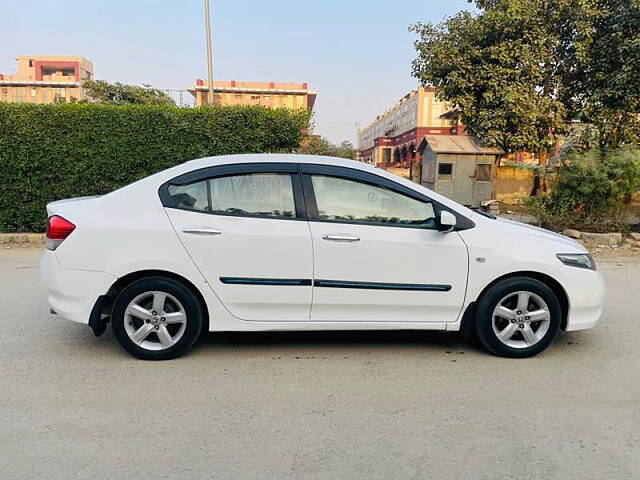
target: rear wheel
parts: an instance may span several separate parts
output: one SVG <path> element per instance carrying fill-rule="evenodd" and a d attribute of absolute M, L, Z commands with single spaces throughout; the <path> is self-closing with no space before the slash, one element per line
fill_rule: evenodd
<path fill-rule="evenodd" d="M 557 297 L 549 287 L 540 281 L 526 277 L 512 277 L 499 282 L 487 290 L 479 302 L 475 326 L 477 337 L 485 348 L 496 355 L 517 358 L 530 357 L 543 351 L 551 344 L 559 332 L 561 321 L 561 309 Z"/>
<path fill-rule="evenodd" d="M 149 360 L 161 360 L 175 358 L 189 351 L 195 343 L 202 329 L 203 319 L 202 309 L 198 300 L 188 287 L 175 280 L 162 277 L 149 277 L 135 282 L 124 288 L 115 301 L 111 317 L 114 332 L 122 347 L 136 357 Z"/>

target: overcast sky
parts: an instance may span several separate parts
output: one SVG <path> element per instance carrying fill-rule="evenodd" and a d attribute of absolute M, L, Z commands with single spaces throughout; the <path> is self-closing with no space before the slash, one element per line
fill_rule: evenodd
<path fill-rule="evenodd" d="M 312 1 L 258 0 L 213 0 L 213 33 L 215 78 L 222 80 L 283 81 L 307 82 L 318 94 L 315 110 L 315 133 L 327 136 L 331 141 L 355 140 L 355 121 L 363 126 L 415 86 L 417 82 L 410 76 L 410 62 L 414 56 L 413 37 L 407 30 L 409 25 L 418 21 L 436 21 L 471 6 L 464 0 L 431 1 L 401 0 L 320 0 Z M 86 57 L 94 63 L 96 78 L 134 84 L 149 83 L 158 88 L 185 89 L 194 83 L 196 78 L 206 78 L 203 0 L 32 0 L 16 1 L 0 0 L 0 73 L 13 73 L 16 55 L 78 55 Z"/>

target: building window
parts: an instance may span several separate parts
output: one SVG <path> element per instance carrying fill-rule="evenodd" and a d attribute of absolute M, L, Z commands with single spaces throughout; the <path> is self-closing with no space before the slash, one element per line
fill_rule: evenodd
<path fill-rule="evenodd" d="M 34 65 L 34 63 L 33 59 L 29 59 L 29 66 L 31 69 Z"/>
<path fill-rule="evenodd" d="M 439 163 L 438 166 L 438 178 L 444 180 L 451 180 L 452 176 L 453 164 L 451 163 Z"/>
<path fill-rule="evenodd" d="M 478 164 L 476 167 L 476 181 L 490 181 L 491 179 L 491 169 L 492 165 L 490 164 Z"/>
<path fill-rule="evenodd" d="M 26 102 L 27 98 L 26 97 L 26 87 L 14 87 L 14 101 L 17 102 Z"/>
<path fill-rule="evenodd" d="M 66 94 L 66 92 L 64 88 L 54 88 L 52 89 L 53 95 L 53 102 L 56 103 L 61 102 L 65 102 Z"/>

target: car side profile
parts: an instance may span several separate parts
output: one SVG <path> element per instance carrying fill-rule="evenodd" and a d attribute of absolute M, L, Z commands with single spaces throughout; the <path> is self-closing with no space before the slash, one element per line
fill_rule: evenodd
<path fill-rule="evenodd" d="M 110 322 L 118 342 L 131 354 L 142 359 L 170 359 L 190 351 L 202 331 L 363 330 L 472 330 L 486 350 L 504 357 L 529 357 L 546 349 L 561 329 L 569 331 L 592 328 L 601 316 L 605 290 L 603 279 L 585 248 L 569 238 L 541 229 L 475 212 L 421 186 L 367 164 L 338 158 L 285 154 L 217 156 L 189 161 L 102 196 L 55 201 L 48 205 L 47 246 L 40 263 L 51 310 L 66 319 L 89 325 L 100 336 Z"/>

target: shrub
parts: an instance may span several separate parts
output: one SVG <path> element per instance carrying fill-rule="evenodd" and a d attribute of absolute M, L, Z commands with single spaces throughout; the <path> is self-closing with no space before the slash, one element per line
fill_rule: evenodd
<path fill-rule="evenodd" d="M 544 227 L 558 230 L 570 227 L 598 231 L 605 231 L 624 227 L 629 205 L 632 195 L 640 190 L 640 150 L 636 147 L 625 147 L 604 152 L 593 150 L 584 152 L 574 151 L 567 155 L 552 178 L 550 192 L 544 195 L 527 199 L 528 205 Z"/>
<path fill-rule="evenodd" d="M 164 106 L 145 106 L 141 105 L 113 106 L 88 104 L 36 105 L 0 103 L 0 232 L 42 231 L 46 218 L 45 205 L 57 199 L 106 193 L 144 177 L 188 160 L 213 155 L 255 152 L 290 151 L 297 148 L 308 123 L 308 115 L 305 111 L 273 110 L 262 107 L 208 107 L 193 109 Z"/>

